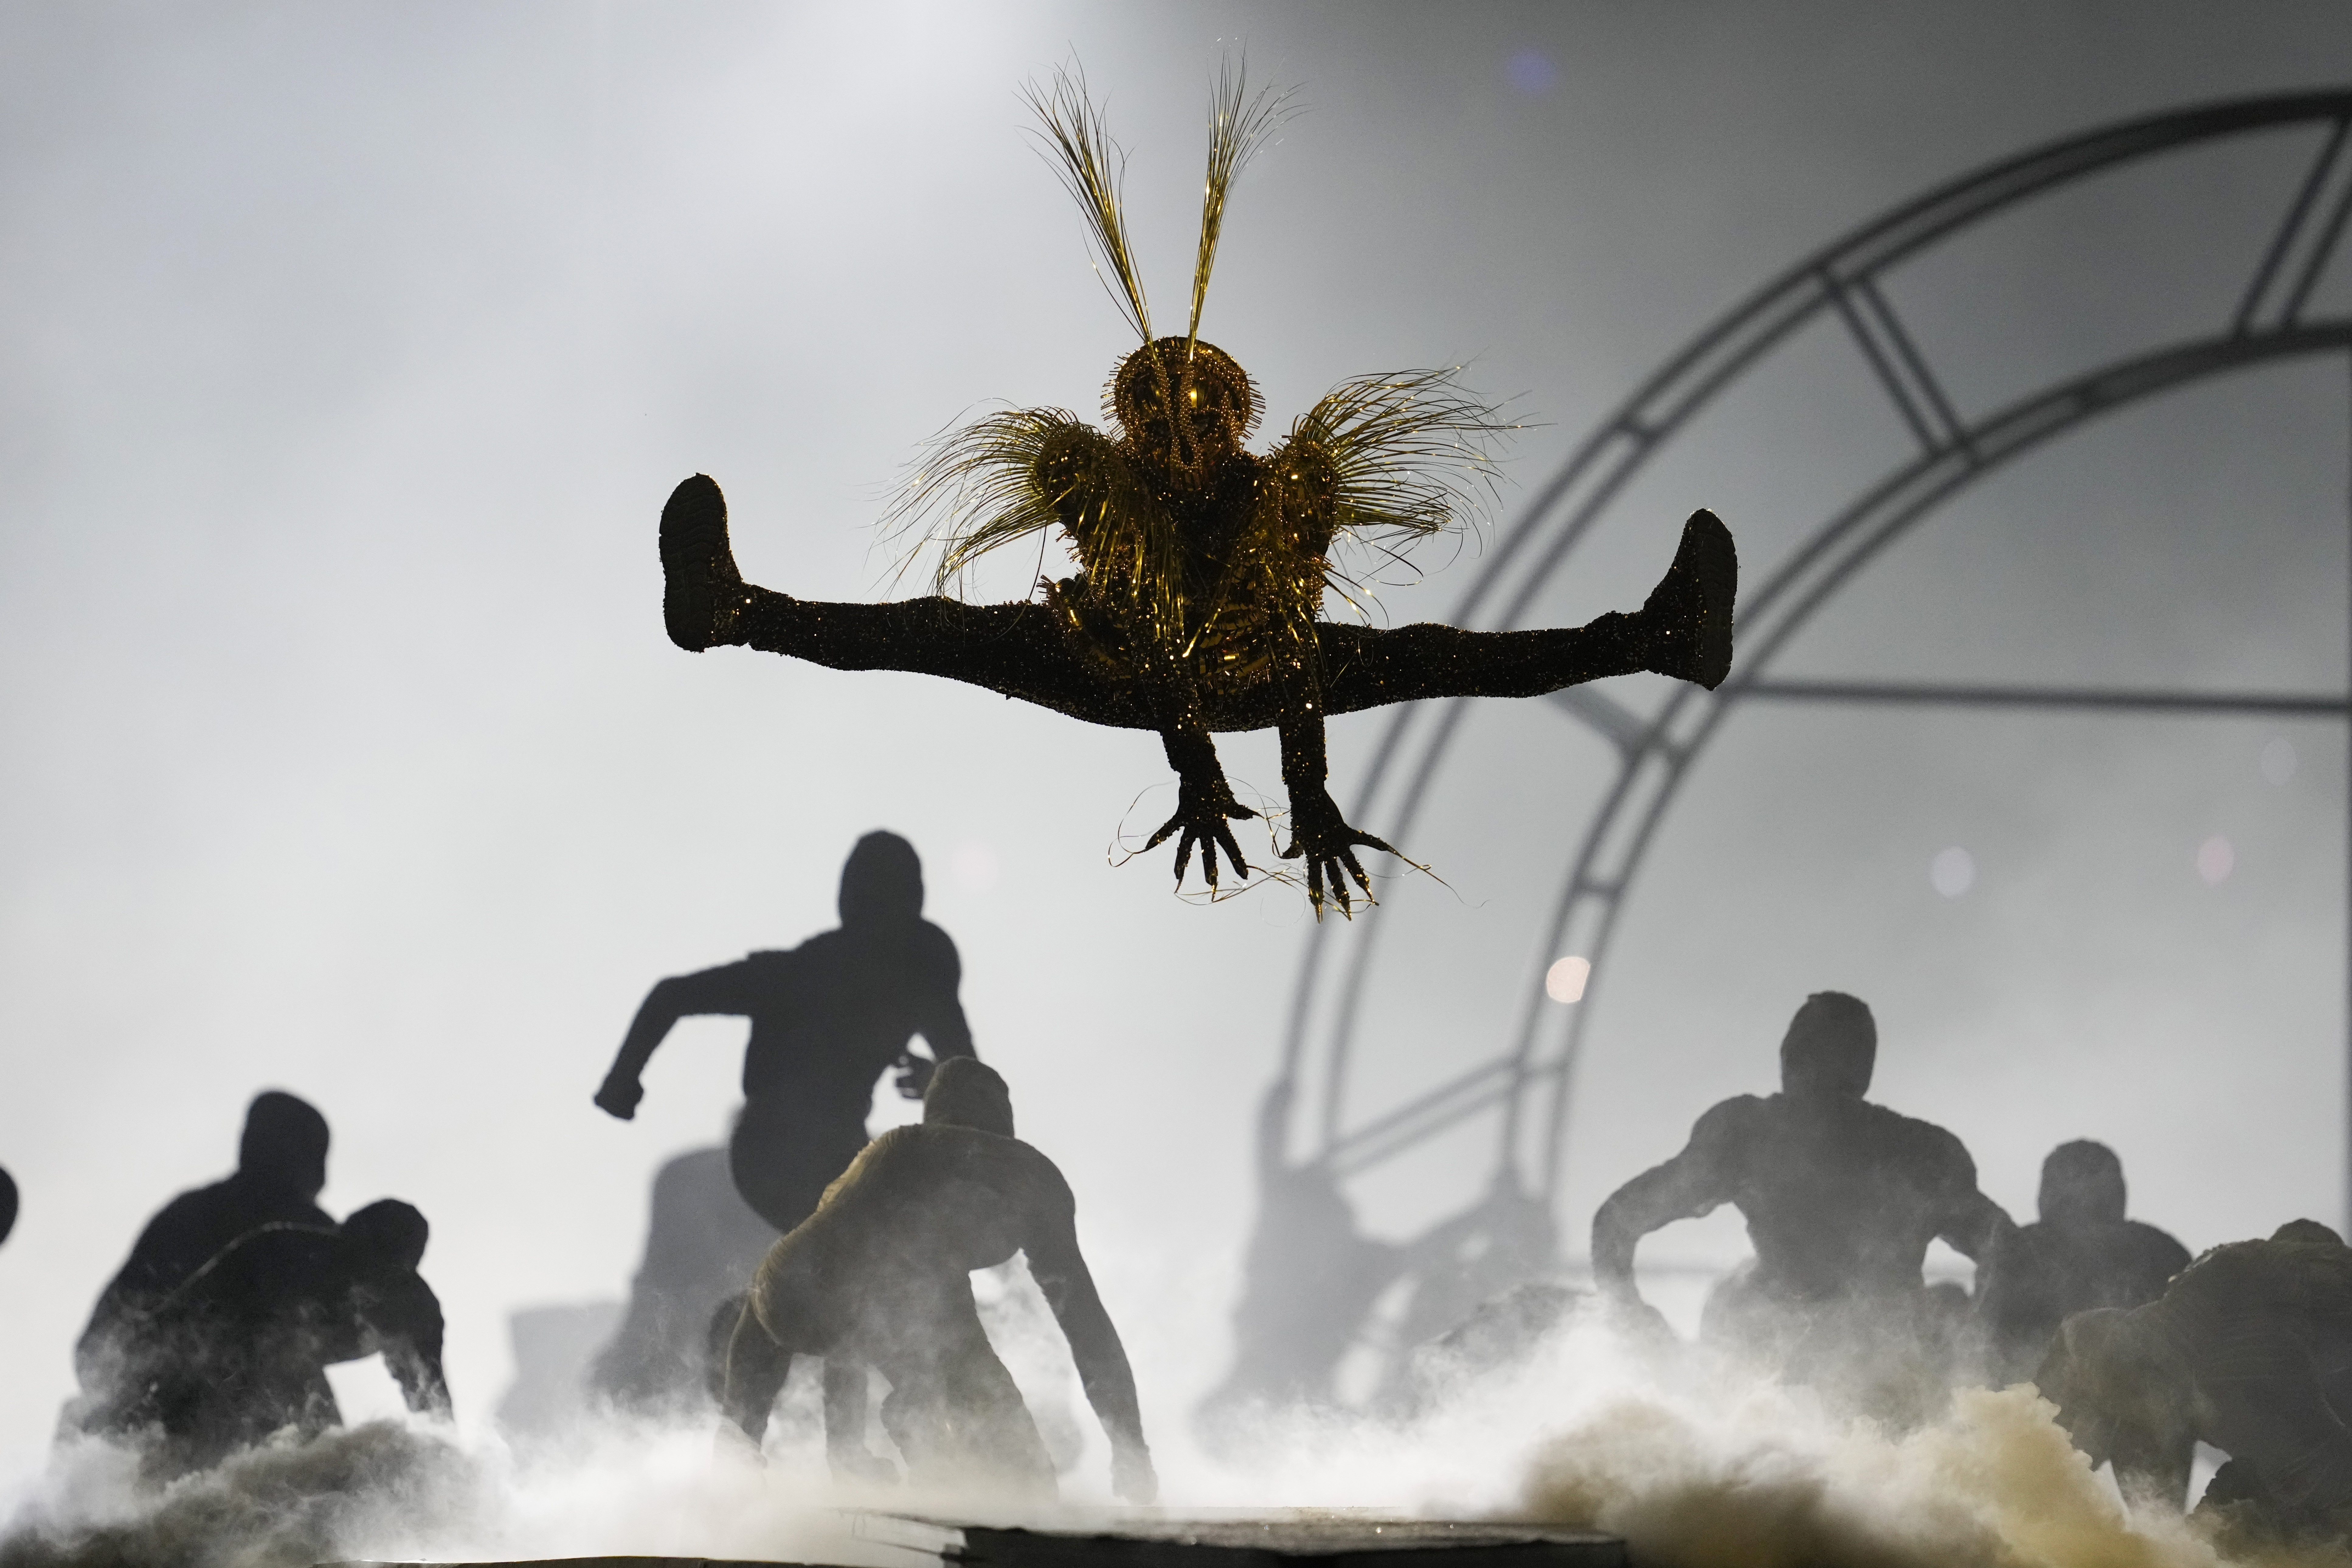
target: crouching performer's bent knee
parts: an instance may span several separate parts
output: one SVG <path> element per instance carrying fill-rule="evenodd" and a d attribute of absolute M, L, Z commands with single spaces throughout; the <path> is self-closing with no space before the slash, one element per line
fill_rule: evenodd
<path fill-rule="evenodd" d="M 1157 1482 L 1143 1435 L 1131 1369 L 1076 1244 L 1071 1190 L 1048 1158 L 1015 1138 L 1008 1092 L 997 1072 L 969 1057 L 942 1061 L 926 1095 L 923 1124 L 888 1131 L 861 1152 L 808 1218 L 776 1244 L 761 1265 L 729 1349 L 723 1403 L 727 1417 L 756 1444 L 796 1354 L 839 1357 L 874 1366 L 891 1385 L 880 1416 L 917 1486 L 1050 1500 L 1055 1493 L 1054 1469 L 1021 1393 L 988 1343 L 971 1292 L 970 1274 L 1023 1254 L 1068 1340 L 1083 1386 L 1111 1442 L 1114 1490 L 1129 1502 L 1152 1501 Z"/>

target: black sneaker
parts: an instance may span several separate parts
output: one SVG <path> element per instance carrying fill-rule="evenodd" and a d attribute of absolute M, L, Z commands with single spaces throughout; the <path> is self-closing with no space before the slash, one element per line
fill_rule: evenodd
<path fill-rule="evenodd" d="M 723 493 L 710 477 L 698 474 L 679 484 L 664 507 L 659 528 L 659 550 L 665 575 L 664 616 L 668 635 L 678 647 L 696 652 L 730 642 L 742 603 L 742 580 L 731 555 Z"/>
<path fill-rule="evenodd" d="M 1733 619 L 1738 580 L 1738 557 L 1732 535 L 1713 512 L 1701 508 L 1686 521 L 1675 558 L 1639 613 L 1651 636 L 1647 669 L 1713 690 L 1727 677 L 1731 664 Z"/>

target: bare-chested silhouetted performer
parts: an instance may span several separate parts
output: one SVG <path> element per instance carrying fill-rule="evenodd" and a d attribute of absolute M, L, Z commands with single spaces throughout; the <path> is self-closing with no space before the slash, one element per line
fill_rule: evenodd
<path fill-rule="evenodd" d="M 1735 1096 L 1702 1114 L 1684 1152 L 1627 1182 L 1599 1208 L 1591 1243 L 1597 1286 L 1615 1304 L 1639 1306 L 1633 1265 L 1639 1239 L 1675 1220 L 1698 1218 L 1728 1202 L 1741 1212 L 1756 1253 L 1753 1265 L 1721 1286 L 1708 1303 L 1705 1332 L 1744 1343 L 1800 1380 L 1817 1384 L 1890 1417 L 1916 1415 L 1937 1396 L 1916 1384 L 1920 1360 L 1936 1340 L 1954 1331 L 1922 1282 L 1926 1249 L 1938 1237 L 1972 1260 L 1981 1259 L 2013 1225 L 1978 1188 L 1972 1160 L 1952 1134 L 1864 1101 L 1874 1064 L 1876 1027 L 1865 1004 L 1840 992 L 1811 995 L 1794 1015 L 1780 1048 L 1782 1092 L 1769 1097 Z"/>
<path fill-rule="evenodd" d="M 2004 1246 L 1978 1296 L 1978 1311 L 1990 1337 L 1996 1386 L 2030 1378 L 2065 1317 L 2096 1308 L 2134 1308 L 2158 1299 L 2171 1278 L 2190 1265 L 2190 1254 L 2177 1239 L 2157 1228 L 2126 1218 L 2126 1185 L 2120 1160 L 2110 1148 L 2095 1141 L 2078 1140 L 2059 1145 L 2044 1161 L 2038 1193 L 2038 1222 L 2022 1227 Z"/>
<path fill-rule="evenodd" d="M 437 1298 L 416 1272 L 430 1232 L 423 1215 L 406 1203 L 387 1199 L 364 1207 L 339 1227 L 324 1230 L 278 1222 L 263 1226 L 232 1243 L 152 1306 L 120 1320 L 111 1341 L 117 1358 L 105 1385 L 87 1390 L 84 1429 L 122 1435 L 159 1430 L 171 1468 L 201 1468 L 289 1426 L 308 1437 L 340 1424 L 341 1416 L 324 1368 L 380 1353 L 412 1409 L 447 1417 L 451 1406 L 441 1364 L 443 1323 Z"/>
<path fill-rule="evenodd" d="M 725 1146 L 692 1150 L 664 1163 L 654 1180 L 646 1247 L 624 1318 L 590 1368 L 589 1385 L 624 1409 L 648 1415 L 708 1407 L 709 1349 L 714 1312 L 730 1298 L 738 1297 L 779 1232 L 751 1209 L 735 1188 Z"/>
<path fill-rule="evenodd" d="M 127 1315 L 147 1312 L 237 1239 L 265 1225 L 283 1223 L 331 1231 L 336 1222 L 314 1201 L 325 1185 L 329 1132 L 325 1118 L 304 1100 L 272 1089 L 257 1094 L 248 1106 L 235 1173 L 223 1180 L 179 1195 L 153 1217 L 141 1232 L 127 1260 L 101 1292 L 77 1349 L 77 1364 L 86 1388 L 99 1374 L 81 1365 L 94 1355 L 103 1357 L 116 1325 Z"/>
<path fill-rule="evenodd" d="M 924 893 L 920 862 L 910 843 L 893 832 L 863 835 L 844 865 L 837 901 L 842 925 L 790 950 L 757 952 L 733 964 L 658 982 L 641 1006 L 594 1103 L 615 1117 L 631 1120 L 643 1093 L 639 1080 L 647 1060 L 679 1018 L 697 1015 L 746 1016 L 751 1022 L 741 1082 L 746 1102 L 730 1143 L 730 1169 L 741 1199 L 781 1234 L 811 1215 L 826 1188 L 865 1145 L 873 1088 L 886 1068 L 898 1064 L 900 1092 L 918 1098 L 933 1062 L 974 1052 L 959 997 L 960 962 L 951 938 L 921 916 Z M 864 1371 L 830 1365 L 825 1374 L 828 1427 L 837 1464 L 863 1468 Z M 931 1061 L 910 1054 L 908 1043 L 919 1033 L 930 1049 Z"/>
<path fill-rule="evenodd" d="M 1129 1361 L 1077 1247 L 1072 1192 L 1050 1159 L 1017 1138 L 1003 1079 L 973 1059 L 943 1061 L 927 1092 L 923 1124 L 889 1130 L 861 1153 L 813 1216 L 775 1245 L 761 1266 L 731 1343 L 724 1404 L 729 1416 L 756 1444 L 795 1354 L 847 1355 L 877 1368 L 892 1385 L 881 1416 L 917 1485 L 1048 1500 L 1055 1491 L 1054 1467 L 1020 1392 L 987 1341 L 971 1293 L 970 1274 L 1022 1254 L 1067 1338 L 1084 1391 L 1110 1438 L 1114 1490 L 1129 1501 L 1150 1502 L 1157 1490 Z"/>
<path fill-rule="evenodd" d="M 2269 1238 L 2215 1248 L 2174 1279 L 2158 1300 L 2135 1309 L 2098 1309 L 2067 1318 L 2034 1380 L 2042 1394 L 2059 1406 L 2059 1420 L 2095 1465 L 2111 1460 L 2126 1497 L 2178 1507 L 2186 1493 L 2193 1443 L 2202 1440 L 2230 1455 L 2200 1504 L 2232 1533 L 2352 1537 L 2352 1251 L 2324 1224 L 2297 1219 Z"/>

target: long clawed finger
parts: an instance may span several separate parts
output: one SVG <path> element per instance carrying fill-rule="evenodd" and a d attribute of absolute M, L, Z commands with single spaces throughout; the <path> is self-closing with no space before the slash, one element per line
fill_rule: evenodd
<path fill-rule="evenodd" d="M 1216 838 L 1223 848 L 1237 879 L 1246 881 L 1250 869 L 1238 848 L 1236 841 L 1229 827 L 1221 821 L 1215 829 Z"/>
<path fill-rule="evenodd" d="M 1181 888 L 1192 852 L 1195 835 L 1188 830 L 1180 841 L 1175 865 L 1175 881 Z M 1161 833 L 1147 849 L 1153 847 L 1169 834 L 1170 829 L 1163 829 Z M 1214 875 L 1213 861 L 1209 873 L 1213 883 Z"/>
<path fill-rule="evenodd" d="M 1328 882 L 1330 890 L 1344 918 L 1352 919 L 1353 910 L 1352 901 L 1349 891 L 1339 873 L 1339 861 L 1334 858 L 1329 864 Z"/>

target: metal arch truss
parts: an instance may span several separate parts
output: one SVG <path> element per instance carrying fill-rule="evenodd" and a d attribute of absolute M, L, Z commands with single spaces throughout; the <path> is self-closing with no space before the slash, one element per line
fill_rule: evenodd
<path fill-rule="evenodd" d="M 1624 901 L 1666 810 L 1698 756 L 1732 709 L 1749 699 L 1968 705 L 2180 713 L 2270 713 L 2344 719 L 2346 695 L 2060 689 L 1769 680 L 1764 672 L 1790 638 L 1886 545 L 1977 478 L 2096 416 L 2194 381 L 2263 362 L 2352 349 L 2352 318 L 2306 319 L 2305 310 L 2352 218 L 2352 90 L 2229 101 L 2106 127 L 1988 167 L 1907 203 L 1797 265 L 1697 336 L 1594 431 L 1491 556 L 1453 617 L 1454 624 L 1514 628 L 1629 483 L 1694 416 L 1802 326 L 1834 313 L 1916 444 L 1917 453 L 1821 526 L 1764 581 L 1742 592 L 1735 672 L 1716 693 L 1679 685 L 1653 717 L 1584 686 L 1547 699 L 1615 746 L 1618 772 L 1591 820 L 1542 938 L 1512 1040 L 1499 1053 L 1402 1105 L 1348 1130 L 1340 1126 L 1349 1057 L 1382 926 L 1378 908 L 1356 922 L 1342 973 L 1334 925 L 1315 928 L 1297 979 L 1283 1062 L 1287 1079 L 1303 1069 L 1318 1016 L 1328 1015 L 1318 1160 L 1340 1175 L 1371 1167 L 1492 1106 L 1504 1108 L 1497 1181 L 1527 1177 L 1523 1191 L 1551 1193 L 1562 1162 L 1571 1077 L 1592 1008 L 1546 1009 L 1540 975 L 1549 956 L 1570 951 L 1591 959 L 1597 984 Z M 1889 268 L 2021 200 L 2129 162 L 2251 133 L 2299 129 L 2320 131 L 2320 144 L 2227 320 L 2210 335 L 2115 362 L 1971 420 L 1962 418 L 1878 284 Z M 1406 842 L 1470 702 L 1454 700 L 1396 709 L 1374 751 L 1354 821 L 1386 804 L 1384 834 Z"/>

